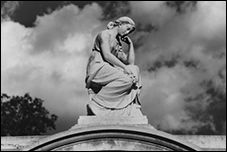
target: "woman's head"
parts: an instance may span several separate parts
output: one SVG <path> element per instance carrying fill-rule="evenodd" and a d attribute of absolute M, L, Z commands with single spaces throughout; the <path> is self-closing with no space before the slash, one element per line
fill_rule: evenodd
<path fill-rule="evenodd" d="M 118 34 L 122 35 L 120 36 L 125 36 L 129 34 L 135 30 L 135 24 L 133 20 L 130 18 L 125 16 L 123 17 L 118 18 L 115 22 L 109 22 L 107 26 L 108 29 L 113 29 L 114 27 L 118 27 Z"/>

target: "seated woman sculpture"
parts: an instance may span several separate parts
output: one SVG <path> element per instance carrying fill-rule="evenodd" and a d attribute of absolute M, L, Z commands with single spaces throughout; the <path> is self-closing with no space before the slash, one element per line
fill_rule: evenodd
<path fill-rule="evenodd" d="M 130 18 L 125 16 L 126 17 L 121 17 L 114 22 L 108 22 L 107 29 L 101 32 L 96 36 L 93 48 L 87 65 L 86 78 L 85 80 L 88 91 L 90 98 L 87 108 L 88 115 L 107 116 L 142 116 L 141 108 L 139 100 L 139 96 L 141 87 L 141 83 L 140 78 L 139 69 L 135 64 L 135 54 L 133 44 L 131 40 L 127 35 L 135 30 L 135 25 L 134 21 Z M 128 51 L 123 52 L 122 45 L 122 41 L 128 45 Z"/>

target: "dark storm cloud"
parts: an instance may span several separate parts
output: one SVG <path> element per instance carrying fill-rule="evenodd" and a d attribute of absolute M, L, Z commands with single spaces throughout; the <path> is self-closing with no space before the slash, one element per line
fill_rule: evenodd
<path fill-rule="evenodd" d="M 64 6 L 73 5 L 77 6 L 81 9 L 83 9 L 87 4 L 91 4 L 95 2 L 101 6 L 103 10 L 103 14 L 100 17 L 101 20 L 110 20 L 120 16 L 128 14 L 130 11 L 129 7 L 129 3 L 124 1 L 7 1 L 5 2 L 1 2 L 1 6 L 4 6 L 4 9 L 2 9 L 2 16 L 6 16 L 10 17 L 12 21 L 18 22 L 26 27 L 34 27 L 37 19 L 37 16 L 43 16 L 46 14 L 51 14 L 53 11 L 58 10 L 64 7 Z M 16 8 L 20 7 L 20 9 Z"/>
<path fill-rule="evenodd" d="M 187 13 L 195 10 L 196 9 L 197 1 L 166 1 L 166 4 L 167 6 L 172 8 L 176 10 L 176 12 L 180 14 L 185 13 Z"/>
<path fill-rule="evenodd" d="M 1 1 L 1 20 L 7 19 L 12 17 L 14 16 L 14 12 L 19 8 L 19 2 L 17 1 Z"/>
<path fill-rule="evenodd" d="M 68 5 L 70 5 L 70 1 L 20 1 L 16 2 L 20 5 L 20 9 L 14 10 L 13 15 L 11 12 L 10 17 L 13 21 L 18 22 L 23 25 L 27 27 L 33 27 L 35 22 L 37 18 L 37 16 L 42 16 L 46 14 L 49 14 L 54 11 L 60 9 L 65 6 Z M 76 4 L 77 6 L 82 7 L 86 5 L 88 3 L 81 1 L 76 2 Z M 7 1 L 5 4 L 8 3 Z"/>

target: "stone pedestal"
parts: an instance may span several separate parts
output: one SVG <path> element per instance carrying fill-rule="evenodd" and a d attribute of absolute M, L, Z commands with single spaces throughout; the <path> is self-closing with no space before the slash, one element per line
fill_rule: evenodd
<path fill-rule="evenodd" d="M 110 124 L 119 125 L 137 125 L 139 124 L 144 125 L 148 125 L 148 120 L 146 116 L 133 117 L 131 116 L 80 116 L 78 120 L 78 125 L 90 125 L 101 124 L 112 125 Z"/>

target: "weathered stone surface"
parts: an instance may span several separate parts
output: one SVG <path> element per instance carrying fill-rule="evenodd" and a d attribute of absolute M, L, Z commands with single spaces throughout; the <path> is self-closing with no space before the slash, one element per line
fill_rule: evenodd
<path fill-rule="evenodd" d="M 99 139 L 82 142 L 78 144 L 72 144 L 66 147 L 60 147 L 53 150 L 60 151 L 100 151 L 100 150 L 104 151 L 109 151 L 109 150 L 113 151 L 117 150 L 117 151 L 121 150 L 119 151 L 171 151 L 171 149 L 163 146 L 159 146 L 155 144 L 149 144 L 145 142 L 141 141 L 136 141 L 136 142 L 131 140 L 115 139 L 112 138 L 108 139 Z"/>
<path fill-rule="evenodd" d="M 226 136 L 222 135 L 224 136 L 216 135 L 177 135 L 179 136 L 175 136 L 180 139 L 185 140 L 198 146 L 205 150 L 214 151 L 226 151 Z"/>
<path fill-rule="evenodd" d="M 147 125 L 143 125 L 139 124 L 135 125 L 112 125 L 97 124 L 95 125 L 77 125 L 72 129 L 50 136 L 38 141 L 34 144 L 30 145 L 22 149 L 26 151 L 29 150 L 35 151 L 34 150 L 44 151 L 55 150 L 78 150 L 82 149 L 83 150 L 88 150 L 94 148 L 97 150 L 105 150 L 105 148 L 111 147 L 110 151 L 111 150 L 129 150 L 131 147 L 134 151 L 137 147 L 137 150 L 160 151 L 166 150 L 170 151 L 174 150 L 181 151 L 195 150 L 198 151 L 202 150 L 200 148 L 183 140 L 178 139 L 172 135 L 162 132 L 152 128 L 149 124 Z M 128 145 L 124 144 L 128 141 Z M 125 147 L 121 146 L 125 145 Z M 133 146 L 138 145 L 135 147 Z"/>
<path fill-rule="evenodd" d="M 1 151 L 7 151 L 5 150 L 10 151 L 14 150 L 16 151 L 25 147 L 29 145 L 31 145 L 42 139 L 43 139 L 48 136 L 17 136 L 11 137 L 13 136 L 8 136 L 6 137 L 1 137 Z"/>
<path fill-rule="evenodd" d="M 217 150 L 219 151 L 226 150 L 226 136 L 176 136 L 157 130 L 149 124 L 146 116 L 138 117 L 132 117 L 126 116 L 122 117 L 107 116 L 103 117 L 91 116 L 81 116 L 79 119 L 77 124 L 68 130 L 49 136 L 35 136 L 19 137 L 1 137 L 1 151 L 8 150 L 38 150 L 45 151 L 49 150 L 60 151 L 75 151 L 92 150 L 90 151 L 98 150 L 114 150 L 137 151 L 170 151 L 174 150 L 179 151 L 189 151 L 193 150 L 197 151 L 206 150 Z"/>
<path fill-rule="evenodd" d="M 102 116 L 104 117 L 96 116 L 80 116 L 78 120 L 78 125 L 97 124 L 148 124 L 148 120 L 146 116 L 135 117 L 129 116 Z"/>
<path fill-rule="evenodd" d="M 186 135 L 177 135 L 179 136 L 174 136 L 180 139 L 182 139 L 194 144 L 200 147 L 205 151 L 226 151 L 226 136 L 208 136 L 192 135 L 194 136 Z M 6 151 L 12 150 L 16 151 L 26 146 L 33 144 L 38 141 L 43 139 L 47 136 L 19 136 L 17 137 L 1 137 L 1 151 Z M 92 144 L 90 148 L 89 145 L 85 145 L 85 143 L 81 144 L 82 145 L 78 145 L 82 148 L 80 149 L 91 148 L 92 148 Z M 133 145 L 129 145 L 124 149 L 129 148 Z M 123 144 L 123 142 L 119 142 L 118 144 Z M 96 148 L 98 148 L 99 144 L 97 144 Z M 68 148 L 72 148 L 74 147 L 70 147 Z M 102 143 L 105 144 L 107 143 Z"/>

